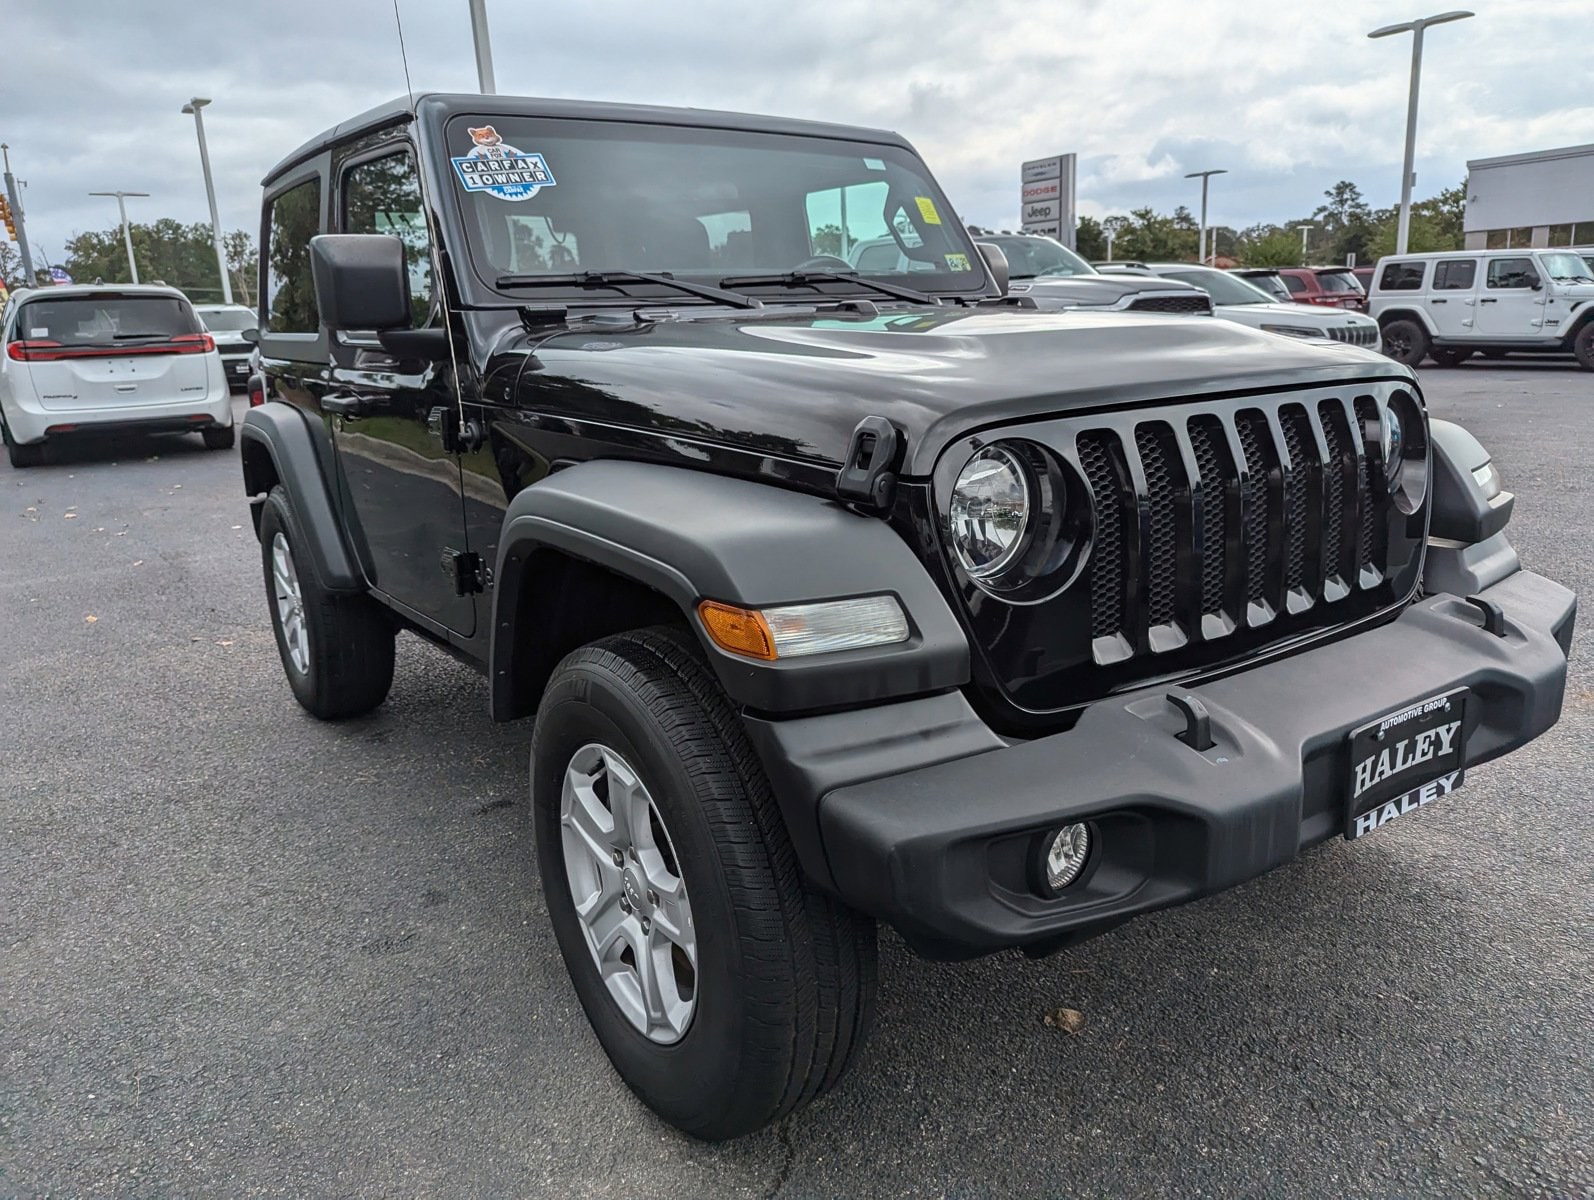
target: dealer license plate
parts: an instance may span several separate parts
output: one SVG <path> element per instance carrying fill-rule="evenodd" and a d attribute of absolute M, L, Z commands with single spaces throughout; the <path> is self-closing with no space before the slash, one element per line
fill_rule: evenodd
<path fill-rule="evenodd" d="M 1350 734 L 1350 772 L 1345 839 L 1353 840 L 1378 829 L 1392 820 L 1443 797 L 1460 787 L 1464 781 L 1465 687 L 1420 702 L 1355 729 Z"/>

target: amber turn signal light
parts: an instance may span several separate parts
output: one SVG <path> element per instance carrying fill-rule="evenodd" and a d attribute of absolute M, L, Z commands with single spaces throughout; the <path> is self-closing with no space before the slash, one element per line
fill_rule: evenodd
<path fill-rule="evenodd" d="M 731 653 L 771 662 L 777 657 L 774 638 L 762 613 L 705 599 L 698 604 L 698 614 L 706 630 L 717 646 Z"/>

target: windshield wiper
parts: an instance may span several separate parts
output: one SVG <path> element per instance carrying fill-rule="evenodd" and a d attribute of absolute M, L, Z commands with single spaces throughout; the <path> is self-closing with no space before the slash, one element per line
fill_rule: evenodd
<path fill-rule="evenodd" d="M 498 288 L 572 286 L 584 288 L 617 288 L 624 284 L 646 283 L 669 287 L 685 293 L 742 308 L 761 308 L 762 301 L 722 288 L 677 279 L 671 274 L 628 271 L 588 271 L 562 274 L 506 274 L 498 276 L 494 283 Z"/>
<path fill-rule="evenodd" d="M 794 271 L 782 274 L 735 276 L 722 279 L 720 285 L 728 287 L 751 286 L 812 286 L 819 283 L 860 283 L 883 294 L 908 301 L 933 305 L 940 303 L 935 298 L 916 290 L 865 278 L 855 271 L 841 272 L 817 271 Z"/>

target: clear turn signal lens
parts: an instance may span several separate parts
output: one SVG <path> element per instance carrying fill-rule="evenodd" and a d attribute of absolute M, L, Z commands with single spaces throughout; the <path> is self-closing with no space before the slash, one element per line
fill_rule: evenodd
<path fill-rule="evenodd" d="M 697 608 L 705 629 L 717 645 L 732 653 L 767 661 L 907 642 L 910 632 L 906 617 L 894 596 L 880 595 L 852 599 L 780 606 L 754 611 L 705 599 Z"/>

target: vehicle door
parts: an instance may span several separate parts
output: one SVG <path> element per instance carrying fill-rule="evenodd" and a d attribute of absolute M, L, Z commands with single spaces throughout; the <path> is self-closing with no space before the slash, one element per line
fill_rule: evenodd
<path fill-rule="evenodd" d="M 1545 292 L 1542 279 L 1532 258 L 1528 256 L 1495 257 L 1488 262 L 1482 291 L 1478 298 L 1477 329 L 1484 335 L 1503 338 L 1529 338 L 1542 333 Z"/>
<path fill-rule="evenodd" d="M 475 633 L 475 603 L 460 582 L 467 546 L 460 457 L 443 441 L 456 400 L 450 364 L 399 359 L 381 346 L 374 331 L 341 331 L 331 336 L 328 375 L 320 406 L 330 419 L 339 477 L 341 515 L 372 586 L 405 609 L 464 637 Z M 430 245 L 413 152 L 407 140 L 390 136 L 373 144 L 369 139 L 335 162 L 334 228 L 343 233 L 396 234 L 404 242 L 415 328 L 439 323 Z"/>
<path fill-rule="evenodd" d="M 1453 259 L 1436 261 L 1426 306 L 1438 336 L 1446 338 L 1462 338 L 1475 336 L 1476 298 L 1478 280 L 1477 259 Z"/>

